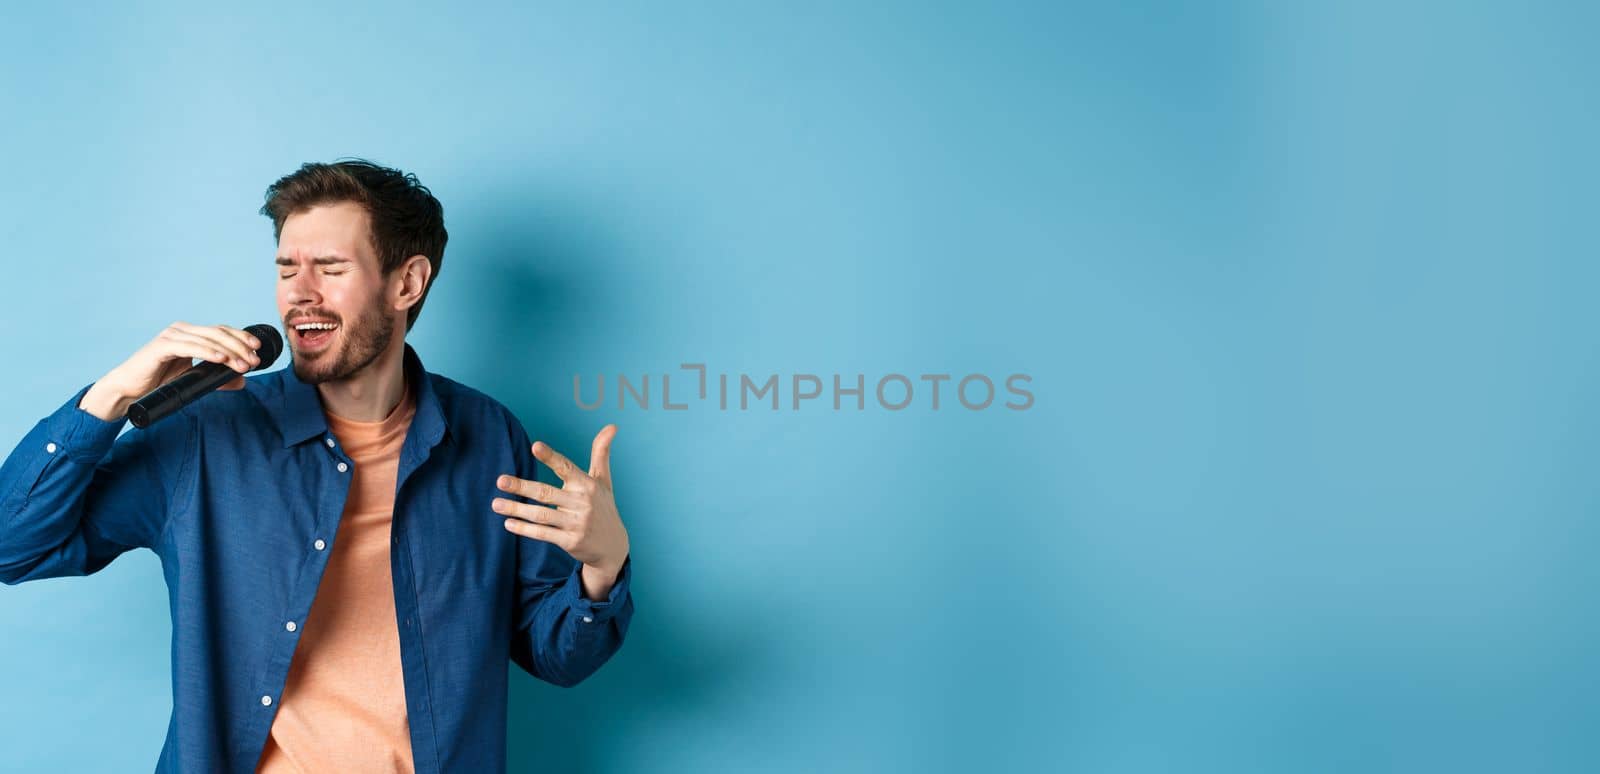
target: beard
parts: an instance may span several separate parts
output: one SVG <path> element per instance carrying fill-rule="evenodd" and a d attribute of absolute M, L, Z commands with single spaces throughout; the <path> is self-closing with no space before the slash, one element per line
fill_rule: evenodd
<path fill-rule="evenodd" d="M 365 306 L 354 326 L 342 322 L 335 333 L 338 341 L 308 356 L 293 350 L 292 361 L 295 374 L 303 383 L 314 384 L 347 379 L 372 363 L 388 348 L 393 334 L 392 323 L 383 312 L 381 304 L 373 303 Z"/>

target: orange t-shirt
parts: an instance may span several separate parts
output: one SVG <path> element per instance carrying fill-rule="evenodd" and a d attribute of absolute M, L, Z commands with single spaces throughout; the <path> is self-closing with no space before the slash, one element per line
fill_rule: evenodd
<path fill-rule="evenodd" d="M 390 534 L 399 455 L 416 407 L 407 386 L 397 407 L 383 420 L 363 423 L 324 412 L 332 434 L 354 464 L 352 481 L 342 517 L 313 606 L 304 623 L 281 698 L 257 771 L 278 774 L 322 772 L 390 774 L 414 772 L 390 565 Z"/>

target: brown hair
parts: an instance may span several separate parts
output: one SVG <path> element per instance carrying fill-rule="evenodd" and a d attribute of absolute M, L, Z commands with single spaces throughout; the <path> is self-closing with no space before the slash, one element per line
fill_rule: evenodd
<path fill-rule="evenodd" d="M 368 212 L 373 247 L 378 255 L 382 274 L 388 276 L 410 256 L 420 254 L 426 256 L 431 266 L 430 280 L 420 300 L 408 310 L 406 330 L 410 331 L 440 270 L 448 235 L 443 222 L 442 205 L 414 175 L 356 158 L 326 163 L 309 162 L 268 186 L 260 213 L 272 219 L 275 241 L 279 239 L 285 220 L 291 215 L 321 205 L 348 201 L 358 203 Z"/>

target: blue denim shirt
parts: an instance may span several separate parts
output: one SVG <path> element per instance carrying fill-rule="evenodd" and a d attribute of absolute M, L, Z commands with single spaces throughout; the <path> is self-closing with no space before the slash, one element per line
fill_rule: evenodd
<path fill-rule="evenodd" d="M 33 428 L 0 467 L 0 581 L 10 584 L 48 577 L 92 574 L 129 549 L 148 547 L 160 558 L 169 592 L 173 710 L 157 772 L 252 772 L 266 741 L 301 631 L 287 622 L 305 622 L 335 543 L 354 464 L 328 429 L 317 390 L 295 377 L 292 367 L 248 377 L 242 391 L 217 391 L 149 427 L 119 435 L 124 421 L 105 422 L 77 407 L 89 384 Z M 410 343 L 405 345 L 405 370 L 418 402 L 398 460 L 390 558 L 413 759 L 417 772 L 501 772 L 505 768 L 508 659 L 541 681 L 571 687 L 593 673 L 621 646 L 632 614 L 630 555 L 606 601 L 593 603 L 582 595 L 579 563 L 555 545 L 511 534 L 491 506 L 499 473 L 539 478 L 526 431 L 508 409 L 484 394 L 424 369 Z"/>

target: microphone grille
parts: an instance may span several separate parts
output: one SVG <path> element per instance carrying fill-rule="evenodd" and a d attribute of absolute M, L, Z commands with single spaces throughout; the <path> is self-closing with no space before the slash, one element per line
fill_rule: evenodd
<path fill-rule="evenodd" d="M 253 324 L 244 329 L 261 341 L 261 346 L 256 350 L 261 362 L 257 368 L 251 370 L 259 370 L 271 366 L 282 353 L 284 343 L 282 337 L 275 327 L 269 324 Z"/>

